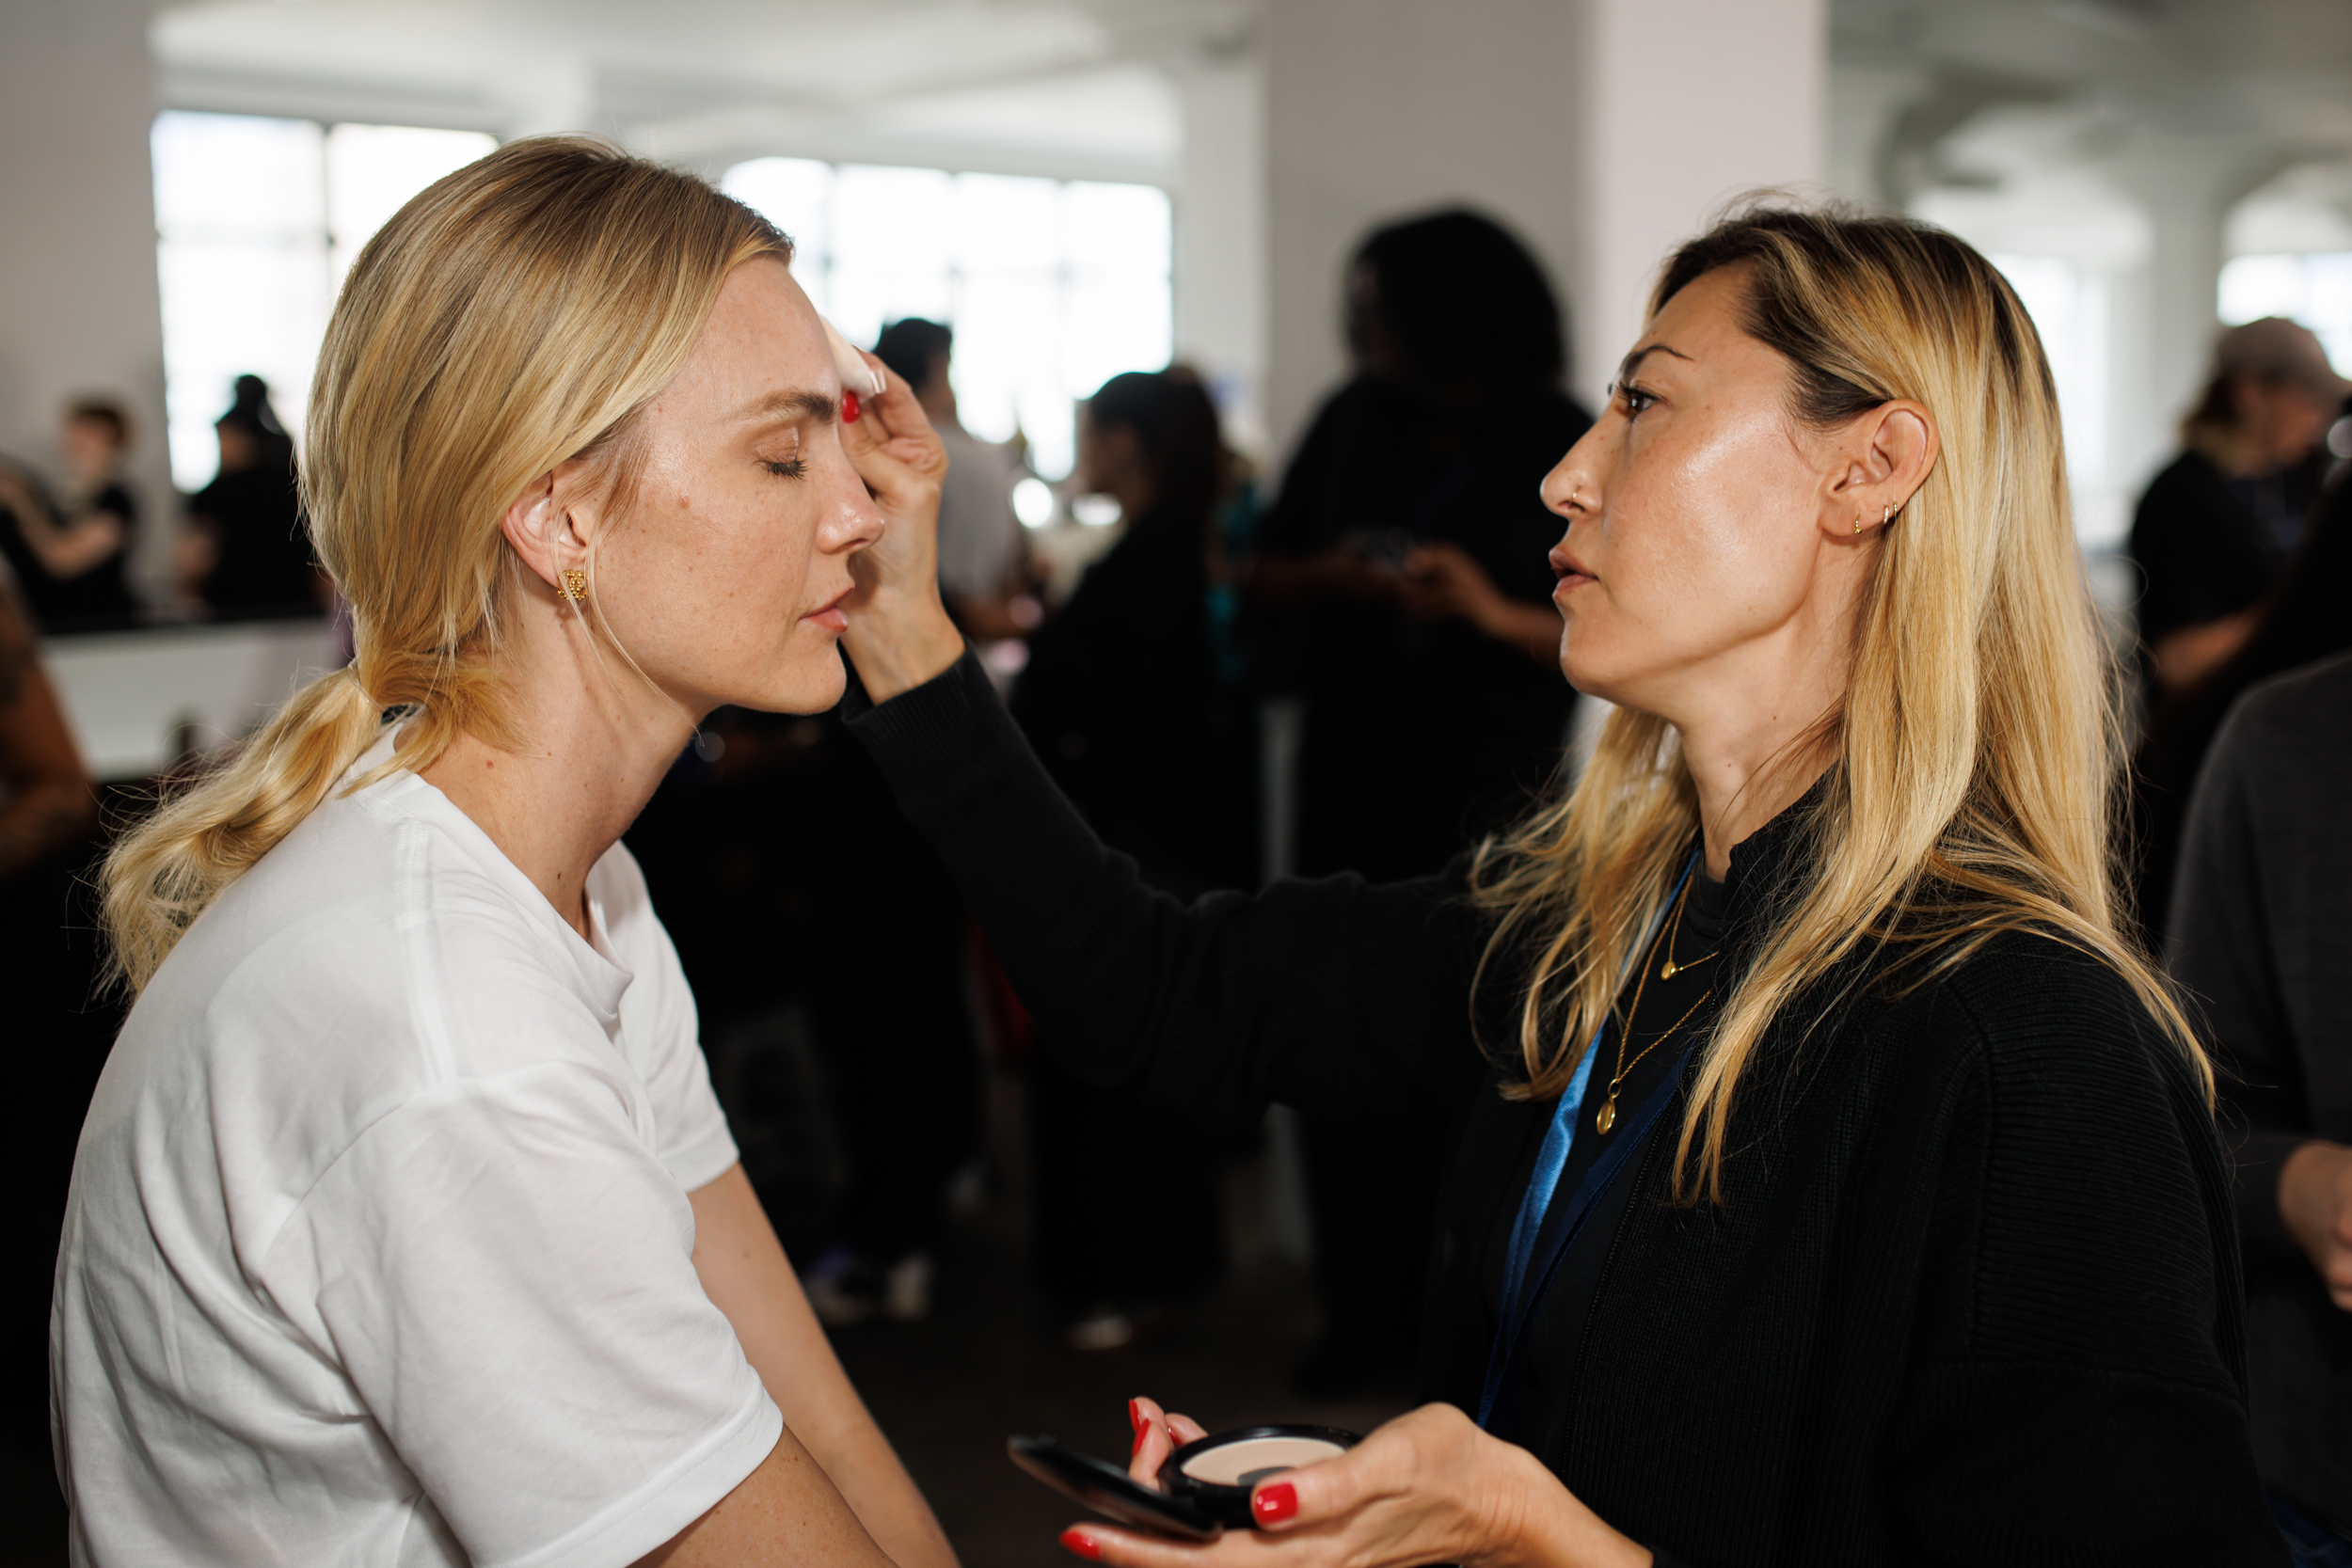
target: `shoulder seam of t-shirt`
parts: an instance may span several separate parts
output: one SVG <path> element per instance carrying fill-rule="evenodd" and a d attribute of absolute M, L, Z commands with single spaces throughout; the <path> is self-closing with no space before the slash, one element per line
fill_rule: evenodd
<path fill-rule="evenodd" d="M 596 1071 L 584 1064 L 543 1061 L 491 1074 L 453 1075 L 424 1085 L 355 1130 L 332 1158 L 322 1164 L 300 1196 L 291 1205 L 256 1257 L 254 1287 L 263 1289 L 259 1275 L 266 1273 L 269 1261 L 294 1221 L 327 1180 L 364 1144 L 393 1122 L 427 1107 L 427 1101 L 475 1093 L 529 1077 L 556 1072 Z M 647 1156 L 668 1172 L 657 1150 L 645 1148 Z M 626 1094 L 616 1095 L 616 1102 L 626 1106 Z"/>
<path fill-rule="evenodd" d="M 533 943 L 558 961 L 558 972 L 578 981 L 581 992 L 594 992 L 599 977 L 582 967 L 580 955 L 564 938 L 578 936 L 483 830 L 429 783 L 412 772 L 403 771 L 350 799 L 380 820 L 408 825 L 438 835 L 476 866 L 519 916 Z M 633 974 L 583 942 L 591 957 L 624 977 L 624 989 Z"/>

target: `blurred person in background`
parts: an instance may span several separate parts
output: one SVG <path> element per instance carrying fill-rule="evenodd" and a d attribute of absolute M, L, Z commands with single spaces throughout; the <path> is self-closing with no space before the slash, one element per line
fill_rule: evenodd
<path fill-rule="evenodd" d="M 1377 880 L 1422 875 L 1523 810 L 1560 763 L 1575 695 L 1555 672 L 1560 622 L 1545 556 L 1558 531 L 1539 494 L 1543 477 L 1593 422 L 1561 387 L 1567 353 L 1560 307 L 1537 260 L 1508 231 L 1474 212 L 1447 211 L 1378 229 L 1360 245 L 1348 269 L 1346 331 L 1355 373 L 1318 411 L 1261 527 L 1247 593 L 1278 684 L 1291 684 L 1306 703 L 1297 776 L 1295 873 L 1317 877 L 1349 870 Z M 1395 1238 L 1423 1232 L 1438 1182 L 1436 1145 L 1403 1129 L 1328 1125 L 1303 1118 L 1324 1331 L 1299 1368 L 1302 1390 L 1340 1394 L 1407 1370 L 1419 1307 L 1422 1259 Z"/>
<path fill-rule="evenodd" d="M 831 831 L 791 851 L 803 886 L 824 916 L 809 923 L 808 1003 L 826 1064 L 848 1182 L 803 1283 L 819 1319 L 838 1329 L 875 1318 L 911 1323 L 932 1311 L 936 1242 L 946 1218 L 950 1185 L 979 1147 L 980 1056 L 968 998 L 963 907 L 934 851 L 903 817 L 867 754 L 842 730 L 837 711 L 822 714 L 793 778 L 769 787 Z M 1024 541 L 1009 498 L 1012 480 L 1000 452 L 964 433 L 954 419 L 950 329 L 919 317 L 894 322 L 881 335 L 874 354 L 908 384 L 942 437 L 949 464 L 942 480 L 939 576 L 943 597 L 976 640 L 1018 635 L 1006 591 L 1018 573 Z"/>
<path fill-rule="evenodd" d="M 1213 594 L 1230 575 L 1218 522 L 1232 474 L 1215 404 L 1194 372 L 1177 368 L 1113 376 L 1078 411 L 1074 488 L 1118 500 L 1125 526 L 1116 544 L 1088 569 L 1070 599 L 1039 627 L 1010 697 L 1010 710 L 1057 783 L 1108 846 L 1135 858 L 1147 883 L 1187 901 L 1216 889 L 1254 887 L 1258 879 L 1253 704 L 1220 667 L 1214 639 Z M 1071 1343 L 1085 1350 L 1117 1349 L 1165 1307 L 1193 1298 L 1222 1273 L 1226 1237 L 1216 1144 L 1196 1120 L 1141 1105 L 1134 1091 L 1093 1085 L 1041 1052 L 1032 1067 L 1031 1135 L 1036 1263 L 1048 1294 L 1070 1321 Z M 1155 1217 L 1148 1227 L 1129 1223 L 1138 1205 Z"/>
<path fill-rule="evenodd" d="M 48 1329 L 50 1294 L 76 1137 L 118 1012 L 92 998 L 96 978 L 90 913 L 77 896 L 96 848 L 98 815 L 93 788 L 5 568 L 0 568 L 0 995 L 10 1066 L 10 1088 L 0 1113 L 0 1161 L 9 1193 L 0 1237 L 0 1438 L 25 1473 L 48 1468 Z M 32 1532 L 30 1520 L 13 1520 L 20 1540 Z"/>
<path fill-rule="evenodd" d="M 2157 704 L 2132 760 L 2130 841 L 2123 858 L 2136 875 L 2136 910 L 2152 946 L 2162 942 L 2170 915 L 2176 869 L 2191 794 L 2216 736 L 2238 699 L 2255 685 L 2352 647 L 2352 474 L 2340 475 L 2320 502 L 2296 558 L 2271 594 L 2256 608 L 2251 631 L 2234 654 L 2190 687 Z"/>
<path fill-rule="evenodd" d="M 2142 578 L 2137 628 L 2152 698 L 2159 700 L 2182 693 L 2236 652 L 2252 631 L 2258 608 L 2299 546 L 2327 466 L 2323 439 L 2352 388 L 2334 370 L 2315 335 L 2286 318 L 2269 317 L 2229 329 L 2217 342 L 2213 374 L 2182 428 L 2184 452 L 2151 483 L 2137 510 L 2128 550 Z"/>
<path fill-rule="evenodd" d="M 949 465 L 940 501 L 939 568 L 943 595 L 961 626 L 977 640 L 993 641 L 1024 637 L 1038 624 L 1041 610 L 1022 580 L 1025 561 L 1025 538 L 1011 503 L 1011 490 L 1019 475 L 1006 450 L 973 437 L 960 423 L 951 375 L 953 335 L 951 327 L 914 316 L 889 325 L 880 336 L 874 353 L 913 388 L 946 451 Z"/>
<path fill-rule="evenodd" d="M 183 556 L 183 586 L 220 620 L 312 617 L 326 614 L 327 595 L 302 517 L 294 442 L 271 405 L 267 383 L 249 373 L 235 378 L 232 406 L 215 425 L 220 458 L 216 478 L 188 500 L 189 529 Z"/>
<path fill-rule="evenodd" d="M 28 473 L 0 464 L 0 503 L 14 526 L 0 529 L 0 545 L 39 625 L 51 632 L 117 627 L 134 623 L 139 607 L 127 579 L 127 567 L 137 531 L 138 509 L 121 473 L 133 431 L 124 406 L 109 397 L 74 399 L 66 408 L 57 442 L 69 481 L 62 502 L 53 507 L 38 481 Z"/>
<path fill-rule="evenodd" d="M 2166 947 L 2172 975 L 2201 1002 L 2221 1072 L 2245 1273 L 2247 1360 L 2254 1454 L 2297 1564 L 2319 1568 L 2352 1566 L 2352 840 L 2344 830 L 2347 778 L 2352 778 L 2352 656 L 2340 655 L 2251 687 L 2229 708 L 2189 806 Z M 2344 619 L 2340 575 L 2333 612 Z"/>

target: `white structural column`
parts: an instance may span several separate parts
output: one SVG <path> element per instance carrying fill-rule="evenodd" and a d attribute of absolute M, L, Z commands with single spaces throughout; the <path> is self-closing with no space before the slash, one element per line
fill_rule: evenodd
<path fill-rule="evenodd" d="M 124 399 L 138 423 L 133 474 L 149 520 L 138 564 L 150 581 L 168 561 L 169 486 L 164 436 L 163 358 L 149 135 L 156 103 L 146 30 L 151 8 L 145 0 L 9 0 L 0 10 L 0 452 L 42 463 L 53 456 L 56 417 L 62 401 L 80 392 L 102 392 Z"/>
<path fill-rule="evenodd" d="M 1576 307 L 1576 388 L 1596 400 L 1638 334 L 1659 264 L 1676 245 L 1697 231 L 1729 200 L 1756 188 L 1779 187 L 1810 197 L 1824 194 L 1829 41 L 1827 0 L 1588 0 L 1588 34 L 1577 70 L 1586 189 L 1580 227 L 1588 260 Z"/>
<path fill-rule="evenodd" d="M 1266 296 L 1265 142 L 1263 68 L 1254 58 L 1197 65 L 1177 74 L 1184 125 L 1182 159 L 1174 199 L 1173 301 L 1176 354 L 1208 378 L 1225 417 L 1229 439 L 1243 451 L 1263 455 L 1265 439 Z"/>
<path fill-rule="evenodd" d="M 1345 372 L 1341 313 L 1343 269 L 1353 246 L 1376 222 L 1464 201 L 1505 220 L 1538 252 L 1557 280 L 1575 288 L 1581 230 L 1578 158 L 1581 0 L 1267 0 L 1264 16 L 1269 301 L 1268 433 L 1278 463 L 1300 434 L 1316 403 Z"/>
<path fill-rule="evenodd" d="M 2144 131 L 2106 166 L 2139 201 L 2149 219 L 2151 242 L 2145 269 L 2125 279 L 2115 302 L 2113 388 L 2117 472 L 2140 485 L 2177 449 L 2177 427 L 2206 381 L 2218 331 L 2218 287 L 2230 208 L 2288 161 L 2285 150 L 2257 139 L 2219 135 L 2199 138 L 2162 136 Z"/>
<path fill-rule="evenodd" d="M 1648 284 L 1662 255 L 1734 195 L 1762 185 L 1820 192 L 1829 58 L 1825 0 L 1267 0 L 1265 16 L 1270 432 L 1278 454 L 1297 436 L 1316 401 L 1345 370 L 1339 335 L 1342 272 L 1348 250 L 1377 221 L 1463 201 L 1500 216 L 1534 246 L 1570 297 L 1576 391 L 1594 401 L 1638 328 Z"/>

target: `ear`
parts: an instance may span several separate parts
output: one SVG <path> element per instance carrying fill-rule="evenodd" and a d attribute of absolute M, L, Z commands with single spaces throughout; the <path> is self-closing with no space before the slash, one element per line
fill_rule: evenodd
<path fill-rule="evenodd" d="M 1941 447 L 1935 423 L 1925 406 L 1910 399 L 1897 399 L 1858 417 L 1836 442 L 1837 469 L 1826 495 L 1820 522 L 1825 531 L 1843 536 L 1871 532 L 1901 511 L 1930 474 Z"/>
<path fill-rule="evenodd" d="M 564 570 L 584 567 L 595 520 L 592 508 L 578 483 L 583 465 L 577 459 L 570 459 L 534 479 L 510 504 L 501 520 L 501 532 L 519 562 L 552 591 L 559 587 Z"/>

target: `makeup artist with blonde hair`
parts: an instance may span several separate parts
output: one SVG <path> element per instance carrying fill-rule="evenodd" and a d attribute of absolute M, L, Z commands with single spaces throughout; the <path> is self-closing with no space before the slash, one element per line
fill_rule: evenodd
<path fill-rule="evenodd" d="M 860 564 L 877 575 L 845 638 L 870 703 L 850 720 L 948 862 L 1041 1030 L 1075 1071 L 1246 1121 L 1276 1099 L 1336 1117 L 1411 1115 L 1451 1148 L 1420 1358 L 1425 1403 L 1342 1457 L 1260 1482 L 1253 1504 L 1271 1534 L 1191 1545 L 1090 1522 L 1063 1537 L 1078 1556 L 1140 1567 L 1422 1564 L 2275 1564 L 2282 1561 L 2248 1448 L 2236 1253 L 2205 1058 L 2158 977 L 2120 933 L 2106 855 L 2113 754 L 2101 648 L 2073 536 L 2055 392 L 2034 327 L 2000 274 L 1959 239 L 1911 221 L 1759 208 L 1732 217 L 1671 258 L 1602 418 L 1549 476 L 1565 674 L 1619 705 L 1578 785 L 1437 878 L 1375 888 L 1347 876 L 1181 904 L 1145 889 L 1059 800 L 939 608 L 915 531 L 894 527 Z M 1191 1425 L 1137 1401 L 1135 1472 L 1147 1478 Z M 920 515 L 871 469 L 885 512 Z"/>
<path fill-rule="evenodd" d="M 940 1528 L 835 1361 L 742 1169 L 709 1082 L 684 974 L 621 835 L 713 707 L 817 712 L 836 702 L 850 563 L 884 528 L 836 434 L 858 407 L 774 228 L 700 181 L 580 138 L 516 141 L 411 199 L 360 252 L 330 322 L 310 404 L 305 497 L 319 555 L 352 608 L 356 660 L 301 690 L 225 765 L 124 837 L 105 869 L 105 924 L 135 1003 L 105 1069 L 79 1144 L 53 1312 L 54 1422 L 77 1562 L 208 1564 L 818 1564 L 954 1568 Z M 935 497 L 937 462 L 900 472 L 902 490 Z M 895 382 L 875 402 L 920 425 L 911 394 Z"/>

